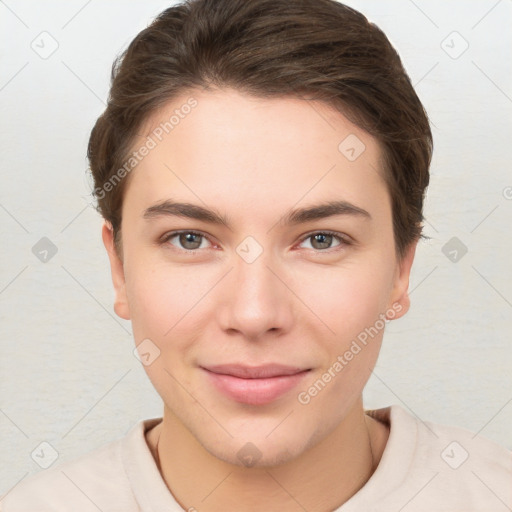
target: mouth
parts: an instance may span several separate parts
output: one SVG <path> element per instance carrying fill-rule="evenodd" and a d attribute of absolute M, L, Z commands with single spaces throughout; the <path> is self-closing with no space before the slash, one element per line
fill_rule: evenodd
<path fill-rule="evenodd" d="M 273 401 L 295 388 L 311 370 L 302 368 L 286 366 L 278 364 L 270 364 L 257 367 L 251 367 L 240 365 L 220 365 L 201 368 L 215 389 L 236 402 L 252 405 L 263 405 Z"/>

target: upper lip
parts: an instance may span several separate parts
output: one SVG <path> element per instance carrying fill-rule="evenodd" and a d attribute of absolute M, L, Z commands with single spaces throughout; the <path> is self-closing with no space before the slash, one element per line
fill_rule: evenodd
<path fill-rule="evenodd" d="M 220 374 L 229 375 L 241 378 L 269 378 L 271 377 L 293 375 L 310 369 L 308 368 L 302 368 L 273 363 L 259 366 L 247 366 L 239 364 L 229 364 L 209 366 L 203 368 L 211 372 Z"/>

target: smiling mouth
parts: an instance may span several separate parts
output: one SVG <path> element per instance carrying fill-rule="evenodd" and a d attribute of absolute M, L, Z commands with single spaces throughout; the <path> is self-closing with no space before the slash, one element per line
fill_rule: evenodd
<path fill-rule="evenodd" d="M 201 367 L 209 380 L 214 385 L 215 389 L 234 401 L 251 405 L 263 405 L 273 401 L 295 388 L 312 369 L 304 369 L 279 365 L 269 365 L 257 367 L 250 367 L 238 365 L 224 365 L 206 368 Z"/>

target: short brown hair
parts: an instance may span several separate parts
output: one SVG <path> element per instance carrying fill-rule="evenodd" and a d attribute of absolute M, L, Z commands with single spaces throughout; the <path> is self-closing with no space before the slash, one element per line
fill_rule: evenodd
<path fill-rule="evenodd" d="M 384 174 L 392 201 L 393 225 L 397 252 L 401 257 L 410 243 L 421 237 L 423 200 L 428 183 L 433 144 L 428 118 L 397 53 L 383 32 L 359 12 L 334 0 L 188 0 L 164 11 L 145 29 L 138 34 L 128 47 L 113 63 L 108 104 L 92 130 L 88 147 L 88 157 L 95 185 L 95 194 L 100 212 L 112 226 L 117 243 L 120 234 L 122 201 L 126 180 L 106 186 L 127 159 L 138 131 L 152 113 L 174 98 L 190 90 L 229 87 L 260 98 L 291 97 L 324 101 L 377 139 L 383 149 Z"/>

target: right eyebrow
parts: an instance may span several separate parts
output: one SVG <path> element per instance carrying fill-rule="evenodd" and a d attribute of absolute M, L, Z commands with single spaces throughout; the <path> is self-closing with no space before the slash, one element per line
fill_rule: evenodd
<path fill-rule="evenodd" d="M 213 210 L 208 209 L 201 206 L 189 203 L 173 202 L 175 201 L 167 200 L 152 206 L 144 210 L 143 218 L 148 219 L 163 216 L 175 216 L 193 219 L 213 224 L 222 225 L 231 230 L 230 222 L 226 217 Z"/>

